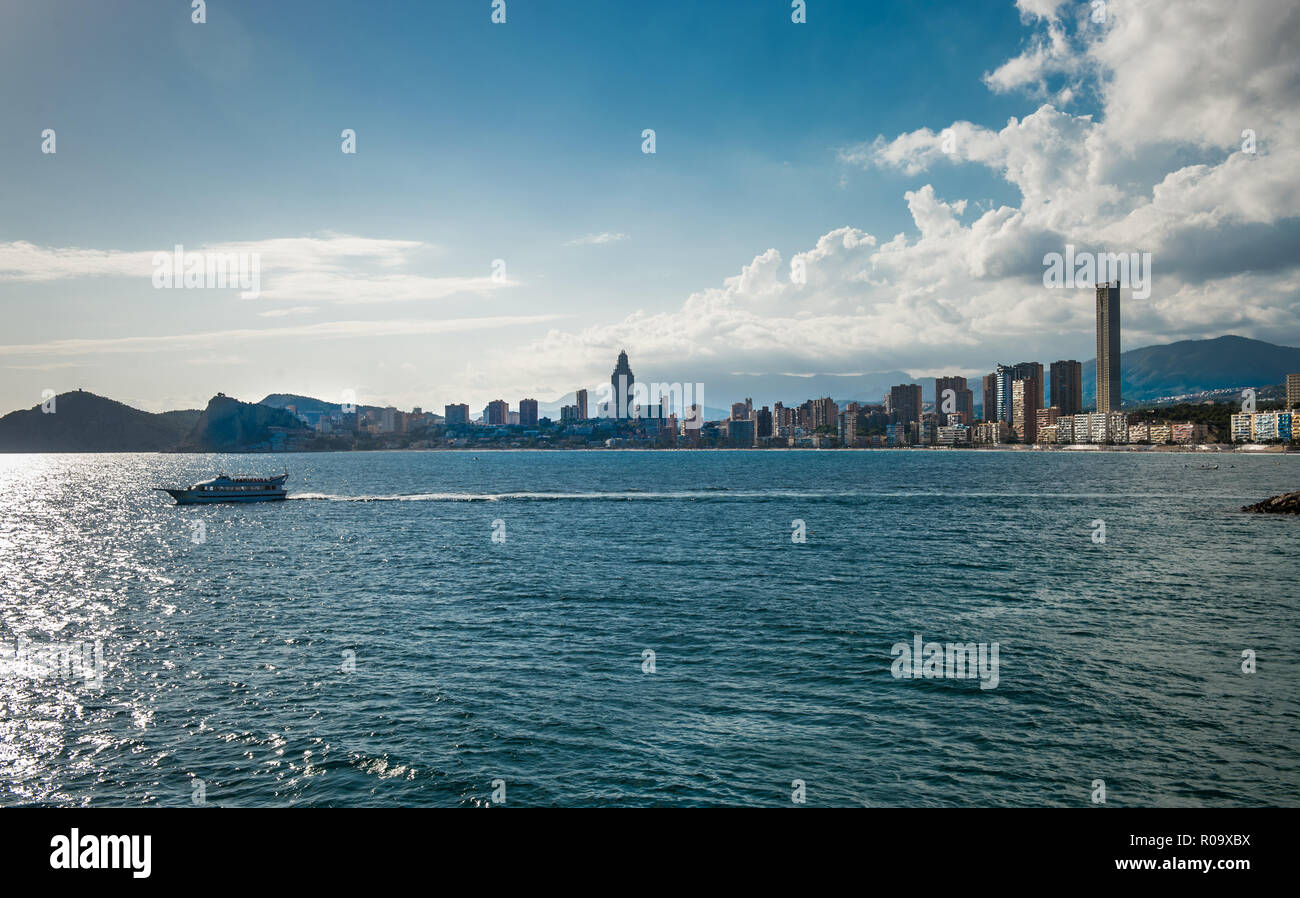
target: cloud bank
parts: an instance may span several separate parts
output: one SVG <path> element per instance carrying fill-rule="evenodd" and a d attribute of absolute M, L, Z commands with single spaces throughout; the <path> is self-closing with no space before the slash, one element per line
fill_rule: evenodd
<path fill-rule="evenodd" d="M 1295 344 L 1300 341 L 1300 217 L 1300 53 L 1300 8 L 1287 0 L 1109 0 L 1099 22 L 1092 3 L 1018 0 L 1027 35 L 1023 52 L 983 76 L 988 90 L 1025 96 L 1026 112 L 998 127 L 966 121 L 864 140 L 837 152 L 841 166 L 894 170 L 918 181 L 903 194 L 915 231 L 882 238 L 845 225 L 789 258 L 769 248 L 720 285 L 695 292 L 673 313 L 627 317 L 578 330 L 553 330 L 527 348 L 489 361 L 501 371 L 525 363 L 533 380 L 571 382 L 610 366 L 617 349 L 627 347 L 639 371 L 695 380 L 719 372 L 988 371 L 997 361 L 1092 357 L 1094 300 L 1088 290 L 1045 289 L 1042 257 L 1069 244 L 1090 252 L 1152 252 L 1155 285 L 1149 300 L 1125 302 L 1125 346 L 1234 333 Z M 944 197 L 925 177 L 945 166 L 981 166 L 1019 190 L 1019 204 L 993 206 L 975 197 Z"/>

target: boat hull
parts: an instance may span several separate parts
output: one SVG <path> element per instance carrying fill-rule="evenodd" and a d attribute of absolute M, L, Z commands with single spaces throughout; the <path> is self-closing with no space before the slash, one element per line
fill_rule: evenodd
<path fill-rule="evenodd" d="M 287 473 L 269 478 L 231 478 L 223 474 L 218 477 L 195 484 L 187 488 L 176 489 L 159 487 L 154 489 L 167 493 L 179 504 L 247 503 L 254 502 L 281 501 L 287 497 L 286 482 L 289 477 Z"/>
<path fill-rule="evenodd" d="M 198 493 L 188 490 L 180 490 L 166 489 L 165 491 L 174 498 L 177 504 L 245 503 L 254 502 L 279 501 L 285 500 L 288 494 L 284 491 L 269 491 L 264 494 L 240 494 Z"/>

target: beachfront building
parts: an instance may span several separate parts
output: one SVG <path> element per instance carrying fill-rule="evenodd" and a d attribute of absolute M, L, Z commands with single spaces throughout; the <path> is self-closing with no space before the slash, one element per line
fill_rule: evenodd
<path fill-rule="evenodd" d="M 1127 416 L 1121 412 L 1094 412 L 1074 415 L 1072 421 L 1073 443 L 1128 443 Z"/>
<path fill-rule="evenodd" d="M 940 425 L 937 429 L 937 446 L 949 446 L 970 445 L 972 437 L 972 428 L 964 425 Z"/>
<path fill-rule="evenodd" d="M 1231 416 L 1230 427 L 1233 442 L 1252 442 L 1256 443 L 1289 442 L 1293 436 L 1293 416 L 1291 412 L 1264 412 L 1236 414 Z"/>
<path fill-rule="evenodd" d="M 1202 423 L 1186 422 L 1170 424 L 1170 439 L 1177 444 L 1197 444 L 1205 442 L 1208 438 L 1208 425 Z"/>
<path fill-rule="evenodd" d="M 1058 416 L 1056 423 L 1056 444 L 1070 444 L 1074 442 L 1074 415 Z"/>
<path fill-rule="evenodd" d="M 1057 427 L 1060 416 L 1060 410 L 1055 406 L 1051 406 L 1038 409 L 1036 413 L 1036 436 L 1034 442 L 1038 444 L 1049 444 L 1057 442 Z"/>
<path fill-rule="evenodd" d="M 1005 421 L 998 420 L 985 422 L 975 426 L 974 442 L 979 445 L 999 445 L 1009 443 L 1012 431 L 1009 424 Z"/>

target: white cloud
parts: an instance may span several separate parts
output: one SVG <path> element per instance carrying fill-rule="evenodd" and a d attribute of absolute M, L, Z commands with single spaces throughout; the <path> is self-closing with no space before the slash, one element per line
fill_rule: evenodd
<path fill-rule="evenodd" d="M 596 234 L 589 234 L 583 237 L 568 241 L 563 245 L 568 246 L 580 246 L 605 245 L 621 241 L 628 239 L 628 235 L 622 233 L 612 232 L 603 232 Z"/>
<path fill-rule="evenodd" d="M 776 248 L 762 253 L 721 286 L 696 292 L 674 313 L 642 314 L 575 332 L 554 330 L 524 351 L 489 359 L 495 371 L 525 364 L 545 382 L 572 383 L 611 366 L 614 352 L 626 345 L 640 368 L 668 379 L 704 377 L 711 371 L 989 370 L 997 361 L 1092 357 L 1094 303 L 1086 290 L 1053 290 L 1042 287 L 1043 255 L 1072 243 L 1082 250 L 1153 253 L 1154 291 L 1147 301 L 1125 300 L 1125 346 L 1234 333 L 1300 343 L 1296 248 L 1300 235 L 1300 56 L 1294 52 L 1300 8 L 1288 0 L 1109 0 L 1105 24 L 1090 22 L 1091 4 L 1019 0 L 1023 20 L 1032 32 L 1025 52 L 987 76 L 990 89 L 1024 91 L 1033 101 L 1026 114 L 997 129 L 966 121 L 869 140 L 839 152 L 843 164 L 892 168 L 914 177 L 940 164 L 984 166 L 1020 190 L 1019 204 L 994 206 L 943 196 L 923 182 L 904 194 L 916 232 L 882 239 L 848 226 L 834 230 L 794 257 L 806 267 L 806 284 L 792 282 L 790 263 Z M 1241 152 L 1241 130 L 1256 130 L 1259 153 Z M 1097 100 L 1088 114 L 1069 108 L 1082 95 Z"/>
<path fill-rule="evenodd" d="M 434 277 L 410 272 L 409 268 L 437 251 L 436 247 L 416 241 L 367 238 L 347 235 L 331 235 L 319 237 L 299 237 L 185 246 L 184 253 L 255 254 L 259 257 L 262 283 L 260 299 L 264 303 L 289 302 L 340 303 L 355 304 L 436 300 L 464 293 L 484 294 L 519 283 L 508 279 L 494 280 L 485 261 L 482 275 Z M 0 281 L 36 282 L 95 277 L 135 278 L 151 287 L 155 253 L 173 253 L 173 246 L 144 251 L 129 251 L 37 246 L 27 241 L 0 243 Z"/>
<path fill-rule="evenodd" d="M 30 344 L 0 345 L 0 355 L 82 355 L 132 353 L 143 351 L 188 351 L 208 349 L 222 343 L 242 344 L 253 340 L 328 339 L 347 339 L 461 333 L 496 328 L 542 324 L 562 317 L 557 315 L 531 315 L 435 320 L 411 319 L 334 321 L 288 327 L 257 329 L 235 329 L 188 334 L 105 338 L 69 338 Z"/>

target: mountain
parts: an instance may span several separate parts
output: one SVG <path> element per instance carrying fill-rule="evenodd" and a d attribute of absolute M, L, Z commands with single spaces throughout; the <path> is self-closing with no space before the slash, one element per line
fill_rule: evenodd
<path fill-rule="evenodd" d="M 167 451 L 173 449 L 193 427 L 200 414 L 198 410 L 173 411 L 160 414 L 148 413 L 86 391 L 74 391 L 55 396 L 48 412 L 43 411 L 41 405 L 11 413 L 0 419 L 0 452 L 108 452 Z"/>
<path fill-rule="evenodd" d="M 257 404 L 279 409 L 285 409 L 291 405 L 301 414 L 318 412 L 330 414 L 339 413 L 342 409 L 342 404 L 295 394 L 270 394 Z M 359 405 L 355 407 L 361 411 L 374 410 L 383 410 L 378 406 Z"/>
<path fill-rule="evenodd" d="M 1229 335 L 1207 340 L 1190 340 L 1129 350 L 1121 355 L 1121 393 L 1124 403 L 1231 388 L 1260 387 L 1282 383 L 1288 373 L 1300 373 L 1300 348 L 1282 346 L 1234 335 Z M 1083 364 L 1082 387 L 1084 406 L 1096 403 L 1096 359 Z"/>
<path fill-rule="evenodd" d="M 269 447 L 272 427 L 300 430 L 303 425 L 292 413 L 260 404 L 244 403 L 220 393 L 211 399 L 191 431 L 178 448 L 182 451 L 210 452 L 244 450 Z"/>

